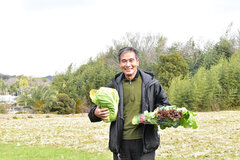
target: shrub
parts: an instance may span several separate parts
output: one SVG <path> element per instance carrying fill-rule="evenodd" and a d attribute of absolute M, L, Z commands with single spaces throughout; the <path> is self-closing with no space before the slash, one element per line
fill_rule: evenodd
<path fill-rule="evenodd" d="M 71 99 L 67 94 L 63 93 L 59 93 L 57 96 L 57 101 L 56 105 L 53 106 L 51 110 L 51 112 L 57 112 L 59 114 L 70 114 L 75 112 L 75 104 L 74 100 Z"/>
<path fill-rule="evenodd" d="M 6 114 L 8 111 L 8 109 L 10 106 L 6 104 L 0 104 L 0 113 L 2 114 Z"/>

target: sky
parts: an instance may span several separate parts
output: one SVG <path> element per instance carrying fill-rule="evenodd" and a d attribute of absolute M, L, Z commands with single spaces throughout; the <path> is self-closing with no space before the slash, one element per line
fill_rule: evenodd
<path fill-rule="evenodd" d="M 95 58 L 100 52 L 106 52 L 109 47 L 113 45 L 113 40 L 119 40 L 128 33 L 137 33 L 144 34 L 149 33 L 156 34 L 160 34 L 167 38 L 168 43 L 179 42 L 185 42 L 192 37 L 194 40 L 209 41 L 213 41 L 217 42 L 224 33 L 230 24 L 232 24 L 232 32 L 236 31 L 240 29 L 240 1 L 236 0 L 137 0 L 0 0 L 0 73 L 10 75 L 22 75 L 34 77 L 44 77 L 50 75 L 54 75 L 65 72 L 71 63 L 76 68 L 87 62 L 90 57 Z"/>

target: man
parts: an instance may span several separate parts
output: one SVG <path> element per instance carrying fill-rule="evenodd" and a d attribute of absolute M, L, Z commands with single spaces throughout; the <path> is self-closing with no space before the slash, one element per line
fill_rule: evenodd
<path fill-rule="evenodd" d="M 170 105 L 167 97 L 161 85 L 154 77 L 151 73 L 145 72 L 138 69 L 139 63 L 139 52 L 135 49 L 131 47 L 126 47 L 119 50 L 118 57 L 120 67 L 122 72 L 116 75 L 112 80 L 107 86 L 108 87 L 115 88 L 118 92 L 120 98 L 119 102 L 119 106 L 118 115 L 116 121 L 111 122 L 109 140 L 109 149 L 113 152 L 113 156 L 114 160 L 155 160 L 155 150 L 159 147 L 160 141 L 160 137 L 157 130 L 154 126 L 149 124 L 145 125 L 141 124 L 136 126 L 131 123 L 134 116 L 146 111 L 152 112 L 157 107 L 165 106 Z M 108 109 L 100 109 L 100 105 L 92 108 L 89 114 L 89 117 L 92 123 L 93 122 L 101 121 L 101 119 L 106 119 L 109 115 Z"/>

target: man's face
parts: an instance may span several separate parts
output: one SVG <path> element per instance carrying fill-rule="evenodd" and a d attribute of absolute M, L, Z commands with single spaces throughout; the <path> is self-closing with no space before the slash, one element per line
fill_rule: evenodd
<path fill-rule="evenodd" d="M 134 78 L 137 72 L 137 68 L 139 64 L 139 59 L 136 59 L 136 56 L 134 52 L 132 51 L 128 51 L 124 53 L 120 56 L 120 67 L 122 71 L 125 75 L 126 78 L 130 80 Z"/>

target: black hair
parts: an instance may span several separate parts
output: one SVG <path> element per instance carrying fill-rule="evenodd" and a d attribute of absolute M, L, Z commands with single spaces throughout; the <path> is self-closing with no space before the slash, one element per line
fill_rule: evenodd
<path fill-rule="evenodd" d="M 131 47 L 125 47 L 121 49 L 120 49 L 117 56 L 118 56 L 118 60 L 120 63 L 120 56 L 124 53 L 129 52 L 127 51 L 131 51 L 135 53 L 136 59 L 139 59 L 140 58 L 140 54 L 139 53 L 135 48 Z"/>

